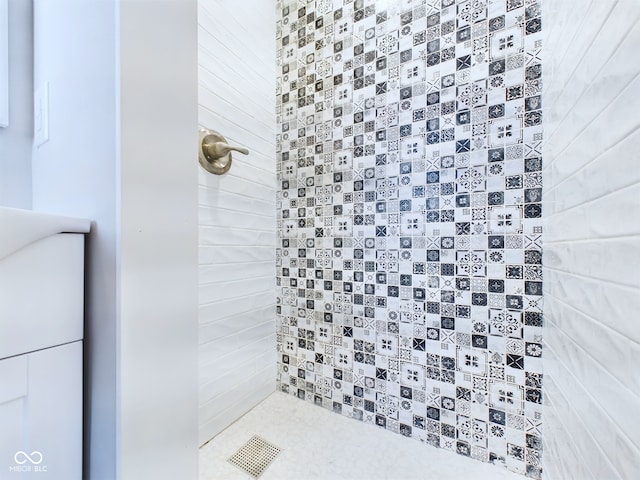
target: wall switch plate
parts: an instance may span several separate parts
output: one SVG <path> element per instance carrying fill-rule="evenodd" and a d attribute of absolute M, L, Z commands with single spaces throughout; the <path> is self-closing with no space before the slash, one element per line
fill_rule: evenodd
<path fill-rule="evenodd" d="M 49 140 L 49 82 L 45 82 L 34 92 L 34 144 L 37 148 Z"/>

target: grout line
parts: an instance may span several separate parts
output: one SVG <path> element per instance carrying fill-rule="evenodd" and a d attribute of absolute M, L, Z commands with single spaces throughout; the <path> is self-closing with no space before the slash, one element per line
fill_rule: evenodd
<path fill-rule="evenodd" d="M 579 143 L 579 139 L 594 125 L 598 125 L 598 120 L 610 109 L 612 104 L 613 104 L 629 90 L 632 84 L 640 78 L 640 71 L 630 79 L 609 102 L 604 109 L 599 111 L 581 130 L 576 133 L 572 140 L 557 152 L 553 152 L 553 157 L 556 158 L 561 157 L 563 153 L 575 144 Z M 612 146 L 619 143 L 621 138 L 626 138 L 638 129 L 638 125 L 634 125 L 630 131 L 619 134 Z M 548 144 L 554 136 L 553 136 L 546 140 Z"/>
<path fill-rule="evenodd" d="M 220 299 L 201 303 L 200 302 L 199 307 L 206 307 L 222 303 L 225 301 L 237 300 L 246 297 L 247 292 L 243 292 L 240 296 L 230 297 L 226 295 L 224 299 Z M 269 293 L 269 294 L 273 293 L 271 288 L 267 290 L 263 290 L 255 292 L 251 292 L 251 294 L 256 296 L 265 294 Z"/>
<path fill-rule="evenodd" d="M 619 240 L 626 239 L 631 239 L 635 238 L 640 237 L 640 233 L 630 233 L 626 234 L 618 234 L 614 236 L 609 237 L 603 236 L 596 236 L 585 238 L 566 239 L 558 240 L 545 240 L 545 247 L 553 245 L 571 244 L 590 243 L 606 243 Z"/>
<path fill-rule="evenodd" d="M 567 75 L 564 77 L 569 79 L 564 85 L 570 83 L 579 67 L 583 64 L 583 60 L 590 51 L 592 46 L 604 28 L 616 7 L 619 0 L 615 0 L 603 21 L 602 22 L 598 31 L 593 34 L 592 40 L 587 47 L 583 50 L 583 54 L 576 63 L 574 69 Z M 562 59 L 557 63 L 563 64 L 572 47 L 575 43 L 575 39 L 582 30 L 582 26 L 591 18 L 589 14 L 592 8 L 597 3 L 592 1 L 588 8 L 588 13 L 584 16 L 580 25 L 576 27 L 572 40 L 565 49 L 565 54 Z M 599 73 L 606 67 L 603 64 L 600 69 L 594 74 L 593 78 L 598 78 Z M 574 107 L 584 95 L 584 92 L 573 105 Z M 556 82 L 551 84 L 548 88 L 554 88 L 552 87 L 561 80 L 556 80 Z M 566 118 L 566 114 L 559 123 L 559 124 Z M 553 132 L 551 132 L 549 139 L 553 136 Z M 589 84 L 585 90 L 593 84 Z M 620 44 L 617 44 L 615 51 Z M 555 79 L 559 78 L 556 74 Z M 571 107 L 567 111 L 571 111 Z M 629 31 L 634 27 L 632 26 Z M 624 40 L 625 36 L 620 43 Z"/>
<path fill-rule="evenodd" d="M 549 293 L 545 293 L 547 297 L 555 299 L 559 304 L 563 305 L 569 309 L 580 314 L 583 317 L 587 319 L 597 326 L 605 327 L 603 328 L 621 337 L 625 340 L 633 344 L 640 346 L 640 342 L 630 337 L 610 326 L 597 320 L 589 314 L 565 302 L 558 297 Z M 557 329 L 559 327 L 556 325 Z"/>
<path fill-rule="evenodd" d="M 591 402 L 600 407 L 600 412 L 608 419 L 608 423 L 614 425 L 631 446 L 640 452 L 640 448 L 635 443 L 610 415 L 607 414 L 607 409 L 594 397 L 586 386 L 575 374 L 573 370 L 568 367 L 561 359 L 556 352 L 554 348 L 545 343 L 544 346 L 552 352 L 556 360 L 573 380 L 582 390 L 582 394 L 591 400 Z M 582 347 L 575 342 L 562 330 L 558 329 L 567 340 L 575 345 L 578 349 L 583 351 L 589 358 L 593 359 Z M 616 376 L 608 375 L 618 382 L 621 390 L 626 390 L 632 394 L 635 393 L 626 388 L 622 382 Z M 551 382 L 555 384 L 557 389 L 566 400 L 566 396 L 562 388 L 555 381 L 552 375 L 550 377 Z M 591 431 L 583 421 L 586 430 L 591 434 Z M 591 435 L 594 443 L 599 444 L 593 435 Z M 600 367 L 600 362 L 595 361 Z M 572 404 L 566 401 L 566 405 Z"/>
<path fill-rule="evenodd" d="M 269 279 L 274 277 L 270 274 L 268 275 L 256 276 L 252 276 L 249 278 L 243 278 L 236 280 L 230 281 L 227 279 L 221 279 L 217 281 L 211 282 L 207 282 L 199 283 L 199 286 L 227 285 L 231 285 L 234 283 L 241 283 L 245 284 L 249 281 L 264 279 Z"/>
<path fill-rule="evenodd" d="M 568 176 L 548 189 L 545 189 L 545 194 L 548 194 L 560 188 L 562 184 L 574 178 L 578 174 L 582 172 L 595 163 L 601 160 L 622 145 L 632 137 L 640 132 L 640 125 L 637 125 L 625 136 L 623 140 L 611 145 L 586 163 L 582 165 Z M 543 171 L 553 168 L 557 160 L 548 163 L 543 167 Z M 626 188 L 637 183 L 635 180 L 633 184 L 617 187 L 615 191 Z"/>
<path fill-rule="evenodd" d="M 569 271 L 547 265 L 545 265 L 544 268 L 557 273 L 564 274 L 578 278 L 592 280 L 596 281 L 602 284 L 608 284 L 629 289 L 636 290 L 639 288 L 635 285 L 630 285 L 625 283 L 613 281 L 609 279 L 604 279 L 600 277 L 592 276 L 587 275 L 583 274 L 574 273 Z M 546 296 L 549 293 L 545 293 Z"/>

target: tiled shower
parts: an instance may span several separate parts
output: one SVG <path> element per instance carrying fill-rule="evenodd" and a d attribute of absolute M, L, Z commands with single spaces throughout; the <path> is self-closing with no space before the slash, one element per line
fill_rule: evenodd
<path fill-rule="evenodd" d="M 0 204 L 94 220 L 87 245 L 85 357 L 85 477 L 90 478 L 197 478 L 197 449 L 258 404 L 254 417 L 276 402 L 283 425 L 259 433 L 252 427 L 240 434 L 273 436 L 297 467 L 277 466 L 270 472 L 311 472 L 321 453 L 338 452 L 323 465 L 332 474 L 339 463 L 372 468 L 378 478 L 453 477 L 458 466 L 471 464 L 472 478 L 514 476 L 501 466 L 547 480 L 627 480 L 640 473 L 640 322 L 640 96 L 640 3 L 636 0 L 486 0 L 291 1 L 183 0 L 179 2 L 55 1 L 8 0 L 10 128 L 0 129 Z M 232 171 L 217 178 L 198 170 L 196 104 L 200 126 L 216 129 L 251 155 L 235 157 Z M 46 87 L 50 141 L 33 149 L 34 92 Z M 280 427 L 312 442 L 310 449 L 276 435 Z M 364 439 L 380 438 L 383 455 L 366 448 Z M 391 443 L 406 445 L 397 456 L 388 450 Z M 407 457 L 426 462 L 411 471 Z M 430 469 L 443 456 L 441 475 Z M 199 312 L 194 308 L 199 269 Z M 300 410 L 317 412 L 301 421 Z M 200 258 L 196 266 L 197 220 Z"/>
<path fill-rule="evenodd" d="M 474 459 L 504 464 L 510 469 L 539 479 L 541 473 L 542 427 L 542 204 L 541 15 L 539 1 L 515 0 L 329 1 L 279 1 L 277 102 L 278 220 L 277 278 L 278 286 L 278 389 L 342 414 Z"/>
<path fill-rule="evenodd" d="M 626 479 L 640 470 L 637 410 L 640 396 L 632 359 L 640 356 L 640 335 L 634 321 L 640 308 L 638 236 L 640 232 L 637 97 L 639 67 L 631 62 L 640 41 L 640 3 L 627 1 L 539 0 L 285 0 L 257 5 L 219 0 L 216 7 L 200 1 L 200 124 L 215 124 L 259 156 L 238 161 L 227 177 L 200 176 L 201 267 L 207 274 L 201 293 L 201 339 L 208 377 L 201 398 L 201 444 L 272 392 L 275 374 L 277 390 L 346 417 L 537 479 Z M 277 306 L 268 298 L 274 280 L 265 269 L 275 261 Z M 243 301 L 225 297 L 225 289 L 242 293 Z M 224 229 L 231 235 L 226 241 L 214 233 Z M 277 349 L 277 373 L 269 361 Z M 219 271 L 233 272 L 233 285 Z M 224 79 L 213 70 L 224 65 Z M 275 122 L 268 109 L 276 104 Z M 245 268 L 254 260 L 259 270 Z M 268 222 L 276 224 L 273 239 Z"/>

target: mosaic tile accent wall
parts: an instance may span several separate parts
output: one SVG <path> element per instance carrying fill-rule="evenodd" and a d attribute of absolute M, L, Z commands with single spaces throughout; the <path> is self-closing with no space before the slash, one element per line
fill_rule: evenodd
<path fill-rule="evenodd" d="M 540 7 L 538 0 L 298 0 L 279 0 L 278 7 L 278 206 L 278 389 L 334 411 L 478 460 L 506 465 L 509 469 L 537 478 L 541 477 L 542 291 L 541 145 L 542 141 Z"/>

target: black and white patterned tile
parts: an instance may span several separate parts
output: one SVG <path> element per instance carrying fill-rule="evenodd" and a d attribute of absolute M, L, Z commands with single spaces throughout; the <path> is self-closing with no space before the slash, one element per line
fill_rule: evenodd
<path fill-rule="evenodd" d="M 278 208 L 278 389 L 337 412 L 481 461 L 497 463 L 536 479 L 541 476 L 542 329 L 541 88 L 540 0 L 278 0 L 278 12 Z"/>

